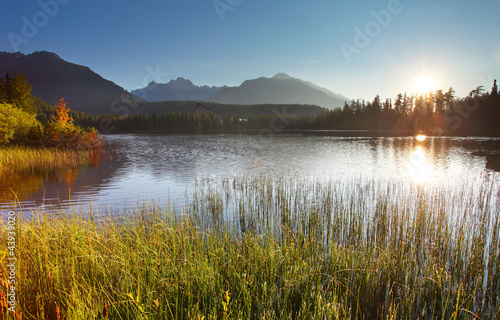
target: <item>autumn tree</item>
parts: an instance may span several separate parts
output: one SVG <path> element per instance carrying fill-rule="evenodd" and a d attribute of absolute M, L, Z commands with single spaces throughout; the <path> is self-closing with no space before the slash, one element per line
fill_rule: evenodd
<path fill-rule="evenodd" d="M 62 97 L 59 101 L 55 103 L 55 107 L 54 109 L 57 115 L 53 116 L 53 120 L 63 125 L 68 124 L 72 124 L 73 120 L 68 114 L 70 109 L 66 107 L 67 103 L 64 101 L 64 97 Z"/>
<path fill-rule="evenodd" d="M 98 146 L 102 144 L 102 140 L 99 137 L 96 129 L 92 128 L 85 130 L 79 126 L 74 125 L 73 119 L 69 114 L 70 109 L 68 108 L 65 100 L 62 98 L 57 102 L 56 102 L 54 107 L 55 115 L 52 115 L 52 121 L 47 124 L 45 128 L 45 132 L 47 139 L 45 145 L 53 147 L 75 149 L 90 149 Z"/>

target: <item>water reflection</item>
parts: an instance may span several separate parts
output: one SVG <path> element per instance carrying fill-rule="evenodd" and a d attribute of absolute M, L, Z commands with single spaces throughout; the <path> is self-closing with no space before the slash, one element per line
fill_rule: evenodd
<path fill-rule="evenodd" d="M 90 203 L 98 210 L 105 209 L 114 212 L 120 212 L 144 200 L 152 199 L 164 203 L 169 199 L 176 200 L 191 192 L 196 178 L 241 175 L 254 175 L 271 172 L 275 177 L 297 176 L 349 182 L 370 180 L 395 183 L 416 182 L 423 185 L 456 187 L 463 184 L 464 179 L 473 184 L 482 184 L 484 177 L 498 180 L 500 174 L 488 169 L 487 158 L 471 154 L 480 151 L 490 154 L 500 149 L 500 139 L 433 137 L 418 136 L 414 137 L 343 137 L 284 135 L 264 137 L 241 135 L 130 135 L 111 135 L 107 138 L 117 149 L 112 159 L 96 158 L 93 166 L 63 170 L 36 176 L 10 176 L 0 182 L 0 207 L 2 211 L 13 206 L 16 195 L 26 211 L 34 209 L 50 211 L 50 206 L 54 204 L 58 208 L 67 208 L 75 203 L 84 202 L 84 210 L 91 210 Z"/>
<path fill-rule="evenodd" d="M 494 170 L 500 172 L 500 154 L 488 154 L 490 155 L 486 155 L 486 167 Z"/>
<path fill-rule="evenodd" d="M 431 167 L 433 163 L 429 161 L 427 153 L 429 153 L 428 148 L 424 149 L 423 142 L 428 138 L 424 135 L 417 135 L 415 139 L 417 143 L 413 150 L 410 154 L 408 159 L 408 163 L 403 167 L 402 174 L 410 178 L 414 181 L 421 183 L 423 183 L 429 180 L 431 170 L 435 169 Z"/>
<path fill-rule="evenodd" d="M 408 166 L 409 168 L 409 174 L 411 178 L 415 181 L 420 182 L 426 182 L 429 178 L 430 170 L 430 166 L 426 158 L 426 154 L 423 148 L 418 145 L 413 152 L 410 157 L 410 162 Z"/>
<path fill-rule="evenodd" d="M 90 156 L 90 161 L 88 166 L 84 167 L 72 167 L 50 170 L 34 175 L 16 174 L 4 174 L 0 180 L 0 207 L 2 215 L 9 210 L 21 207 L 28 217 L 31 211 L 35 210 L 51 212 L 55 209 L 67 208 L 76 203 L 89 202 L 94 196 L 98 195 L 100 191 L 104 186 L 104 181 L 109 177 L 113 176 L 114 172 L 122 163 L 119 158 L 111 160 L 110 150 L 103 150 L 100 152 L 93 152 Z"/>
<path fill-rule="evenodd" d="M 426 141 L 424 140 L 428 137 L 422 134 L 420 134 L 416 136 L 416 140 L 421 142 L 424 141 Z"/>

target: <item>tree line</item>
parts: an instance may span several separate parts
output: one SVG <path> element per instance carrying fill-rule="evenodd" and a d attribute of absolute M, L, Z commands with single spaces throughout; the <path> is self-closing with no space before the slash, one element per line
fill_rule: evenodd
<path fill-rule="evenodd" d="M 79 112 L 74 113 L 75 122 L 82 126 L 93 126 L 104 132 L 124 133 L 141 132 L 174 133 L 199 133 L 270 130 L 277 133 L 286 130 L 365 130 L 376 134 L 383 132 L 390 134 L 411 134 L 415 132 L 424 132 L 430 135 L 500 135 L 500 97 L 495 79 L 491 91 L 487 91 L 481 86 L 471 91 L 467 97 L 458 98 L 453 88 L 417 95 L 398 94 L 394 100 L 388 99 L 382 100 L 378 95 L 371 101 L 354 100 L 337 109 L 323 112 L 318 115 L 287 114 L 287 106 L 272 106 L 272 112 L 258 115 L 250 114 L 243 116 L 207 114 L 198 114 L 191 112 L 172 111 L 168 113 L 151 113 L 126 116 L 109 114 L 92 115 Z"/>
<path fill-rule="evenodd" d="M 415 96 L 409 96 L 399 93 L 394 101 L 387 99 L 383 102 L 378 95 L 370 102 L 353 101 L 349 104 L 345 104 L 343 108 L 324 113 L 315 119 L 310 128 L 315 129 L 360 130 L 380 130 L 396 132 L 416 132 L 421 131 L 432 135 L 455 134 L 479 134 L 498 135 L 500 127 L 500 97 L 495 79 L 491 91 L 485 91 L 481 85 L 470 92 L 466 98 L 457 98 L 454 89 L 450 88 L 446 91 L 440 90 Z"/>
<path fill-rule="evenodd" d="M 49 145 L 55 136 L 63 137 L 65 129 L 67 137 L 92 133 L 92 137 L 96 135 L 95 128 L 102 133 L 197 133 L 232 132 L 260 132 L 264 129 L 268 132 L 279 133 L 290 130 L 364 130 L 376 135 L 382 132 L 389 134 L 411 134 L 421 131 L 430 135 L 500 135 L 500 97 L 495 79 L 491 90 L 487 91 L 481 86 L 471 91 L 467 97 L 458 98 L 453 88 L 417 95 L 398 94 L 394 100 L 388 99 L 383 100 L 377 95 L 372 101 L 354 100 L 335 110 L 325 110 L 311 114 L 299 113 L 300 106 L 270 105 L 264 114 L 243 114 L 244 106 L 239 106 L 237 115 L 225 114 L 210 111 L 205 113 L 172 111 L 166 113 L 154 112 L 131 115 L 115 114 L 91 114 L 74 111 L 65 107 L 68 117 L 63 126 L 55 126 L 63 122 L 55 107 L 51 106 L 30 94 L 31 88 L 24 75 L 16 75 L 13 79 L 6 75 L 0 82 L 0 139 L 5 143 L 12 140 L 18 142 L 34 140 Z M 259 110 L 265 107 L 259 105 Z"/>

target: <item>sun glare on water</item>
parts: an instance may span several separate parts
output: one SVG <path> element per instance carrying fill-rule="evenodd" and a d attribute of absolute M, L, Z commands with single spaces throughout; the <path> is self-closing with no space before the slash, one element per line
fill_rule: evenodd
<path fill-rule="evenodd" d="M 415 137 L 417 141 L 422 142 L 426 140 L 427 136 L 423 134 L 419 134 Z"/>
<path fill-rule="evenodd" d="M 420 94 L 424 94 L 436 90 L 436 83 L 434 79 L 430 77 L 420 77 L 415 81 L 414 86 L 414 91 Z"/>

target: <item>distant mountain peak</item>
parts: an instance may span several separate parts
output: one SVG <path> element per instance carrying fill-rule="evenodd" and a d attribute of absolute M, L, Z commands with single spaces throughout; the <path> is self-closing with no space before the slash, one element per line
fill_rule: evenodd
<path fill-rule="evenodd" d="M 284 73 L 278 73 L 271 78 L 272 79 L 293 79 L 293 77 L 290 77 L 288 74 Z"/>
<path fill-rule="evenodd" d="M 161 83 L 151 82 L 146 88 L 133 90 L 132 93 L 137 94 L 142 91 L 146 90 L 146 95 L 145 99 L 149 101 L 167 101 L 190 100 L 195 100 L 202 101 L 206 100 L 211 96 L 217 93 L 222 87 L 216 87 L 200 86 L 194 85 L 192 81 L 179 76 L 176 80 L 172 79 L 167 83 Z"/>
<path fill-rule="evenodd" d="M 171 80 L 169 83 L 169 84 L 174 85 L 181 85 L 188 86 L 190 87 L 195 85 L 188 79 L 186 79 L 182 77 L 179 77 L 175 80 Z"/>
<path fill-rule="evenodd" d="M 32 53 L 31 56 L 35 57 L 52 58 L 61 59 L 60 56 L 55 53 L 46 51 L 36 51 Z"/>
<path fill-rule="evenodd" d="M 335 93 L 320 87 L 310 82 L 291 77 L 284 73 L 279 73 L 271 78 L 263 77 L 251 80 L 246 80 L 238 87 L 231 87 L 223 88 L 217 93 L 210 97 L 208 101 L 221 103 L 238 104 L 310 104 L 329 109 L 341 107 L 350 100 L 341 95 Z"/>

